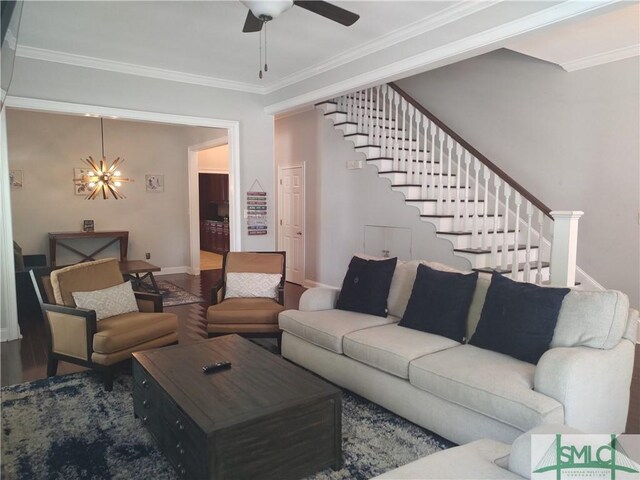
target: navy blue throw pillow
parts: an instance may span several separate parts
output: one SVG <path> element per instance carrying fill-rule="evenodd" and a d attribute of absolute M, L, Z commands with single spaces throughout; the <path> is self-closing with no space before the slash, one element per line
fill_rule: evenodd
<path fill-rule="evenodd" d="M 405 327 L 443 336 L 459 342 L 463 341 L 466 330 L 466 321 L 478 278 L 478 271 L 471 274 L 465 274 L 435 270 L 425 265 L 419 264 L 411 295 L 402 319 L 399 325 Z"/>
<path fill-rule="evenodd" d="M 469 343 L 478 347 L 505 354 L 532 364 L 536 364 L 551 342 L 559 313 L 564 297 L 571 290 L 567 288 L 547 288 L 528 283 L 516 282 L 494 272 L 477 328 Z"/>
<path fill-rule="evenodd" d="M 336 305 L 337 309 L 370 314 L 383 317 L 387 317 L 387 298 L 398 258 L 393 258 L 386 260 L 368 260 L 354 256 L 349 265 Z"/>

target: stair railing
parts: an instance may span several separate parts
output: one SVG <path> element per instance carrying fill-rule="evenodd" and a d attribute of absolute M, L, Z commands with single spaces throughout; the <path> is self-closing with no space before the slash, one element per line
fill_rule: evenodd
<path fill-rule="evenodd" d="M 466 251 L 490 252 L 490 259 L 484 268 L 499 271 L 511 271 L 512 278 L 517 279 L 521 268 L 524 282 L 543 283 L 542 271 L 549 259 L 551 272 L 550 283 L 554 285 L 575 285 L 578 220 L 583 212 L 555 212 L 522 186 L 394 83 L 368 88 L 336 98 L 337 109 L 346 113 L 346 121 L 356 123 L 358 133 L 367 134 L 367 144 L 380 147 L 380 157 L 391 158 L 393 172 L 405 172 L 407 185 L 419 187 L 422 199 L 436 201 L 436 216 L 453 217 L 453 231 L 458 232 L 471 232 L 470 246 Z"/>

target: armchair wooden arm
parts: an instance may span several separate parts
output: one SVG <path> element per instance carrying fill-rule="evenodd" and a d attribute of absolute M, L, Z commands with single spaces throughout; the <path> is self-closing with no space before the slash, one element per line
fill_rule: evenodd
<path fill-rule="evenodd" d="M 93 310 L 41 303 L 41 305 L 50 344 L 51 351 L 59 355 L 89 361 L 93 352 L 93 337 L 97 330 L 96 321 L 96 314 Z"/>
<path fill-rule="evenodd" d="M 211 305 L 215 305 L 222 302 L 224 295 L 225 282 L 222 279 L 218 284 L 212 287 L 211 292 L 211 297 L 210 301 Z"/>
<path fill-rule="evenodd" d="M 134 292 L 139 310 L 142 312 L 163 312 L 163 305 L 162 301 L 163 299 L 162 295 L 158 294 L 143 292 L 137 292 L 138 291 Z"/>

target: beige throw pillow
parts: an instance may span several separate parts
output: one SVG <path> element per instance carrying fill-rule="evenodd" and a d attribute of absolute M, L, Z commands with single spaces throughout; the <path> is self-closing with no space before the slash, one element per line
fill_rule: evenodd
<path fill-rule="evenodd" d="M 71 292 L 77 307 L 96 311 L 96 319 L 100 320 L 121 314 L 139 311 L 135 296 L 130 282 L 126 282 L 121 284 L 101 290 L 86 292 Z"/>
<path fill-rule="evenodd" d="M 280 283 L 282 275 L 280 274 L 257 273 L 237 272 L 230 272 L 226 274 L 226 281 L 225 298 L 244 298 L 251 297 L 278 298 L 278 287 Z"/>

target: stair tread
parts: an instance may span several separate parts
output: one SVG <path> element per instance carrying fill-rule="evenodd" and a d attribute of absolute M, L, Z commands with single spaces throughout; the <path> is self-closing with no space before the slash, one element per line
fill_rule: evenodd
<path fill-rule="evenodd" d="M 491 253 L 492 251 L 491 249 L 473 248 L 453 248 L 454 252 L 461 252 L 478 254 Z M 526 245 L 523 244 L 519 244 L 517 250 L 526 250 Z M 514 245 L 508 245 L 508 251 L 514 251 Z M 538 249 L 538 246 L 530 246 L 530 250 Z M 497 252 L 502 252 L 502 246 L 498 246 Z"/>
<path fill-rule="evenodd" d="M 363 145 L 355 146 L 356 150 L 358 148 L 366 148 L 370 147 L 383 148 L 379 145 L 369 144 L 365 145 Z M 400 150 L 404 150 L 413 152 L 417 152 L 424 153 L 424 150 L 421 149 L 419 150 L 412 149 L 404 147 L 402 147 L 398 149 Z M 428 151 L 427 149 L 427 153 L 430 153 L 429 149 Z"/>
<path fill-rule="evenodd" d="M 420 199 L 405 199 L 405 202 L 436 202 L 439 200 L 435 199 L 428 199 L 422 198 Z M 448 200 L 444 199 L 441 201 L 444 203 L 449 203 Z M 485 202 L 482 200 L 478 200 L 478 202 Z M 452 199 L 452 203 L 454 202 Z M 471 214 L 470 218 L 472 216 Z"/>
<path fill-rule="evenodd" d="M 426 214 L 422 214 L 421 217 L 442 218 L 455 218 L 455 215 L 444 215 Z M 487 217 L 494 217 L 497 215 L 493 214 L 487 214 Z M 468 215 L 467 218 L 471 218 L 475 215 Z M 498 217 L 502 217 L 503 215 L 498 213 Z M 481 215 L 482 218 L 485 215 Z M 413 201 L 411 200 L 405 200 L 408 201 Z"/>
<path fill-rule="evenodd" d="M 415 172 L 411 173 L 403 170 L 390 170 L 382 171 L 382 170 L 377 172 L 380 174 L 397 173 L 410 175 L 413 174 L 417 173 L 422 176 L 423 172 Z M 453 177 L 457 176 L 456 174 L 452 173 L 442 173 L 442 176 L 453 176 Z M 435 175 L 440 175 L 440 173 L 435 173 Z M 429 171 L 426 175 L 430 175 Z M 463 187 L 462 184 L 461 187 Z"/>
<path fill-rule="evenodd" d="M 468 236 L 473 235 L 473 232 L 469 231 L 436 231 L 437 234 L 449 235 L 462 236 Z M 514 233 L 516 229 L 509 229 L 508 228 L 507 233 Z M 501 229 L 497 231 L 497 233 L 502 234 L 504 233 L 504 229 Z M 491 234 L 495 233 L 494 229 L 489 231 L 487 231 L 487 234 Z M 483 235 L 481 231 L 480 231 L 476 233 L 479 235 Z"/>
<path fill-rule="evenodd" d="M 471 270 L 486 273 L 492 273 L 494 272 L 502 274 L 507 273 L 512 273 L 513 269 L 513 264 L 508 264 L 504 269 L 489 267 L 474 268 Z M 527 262 L 519 263 L 518 262 L 517 267 L 518 271 L 524 271 L 525 266 Z M 537 269 L 538 262 L 532 261 L 528 262 L 529 266 L 533 269 Z M 550 262 L 540 262 L 542 268 L 546 268 L 550 266 Z"/>
<path fill-rule="evenodd" d="M 367 158 L 366 161 L 385 160 L 393 161 L 393 157 L 374 157 L 370 158 Z M 413 163 L 422 163 L 426 162 L 423 160 L 414 159 L 410 160 Z M 430 163 L 439 164 L 441 163 L 438 161 L 432 162 L 431 160 L 427 160 L 427 163 L 432 164 Z M 436 173 L 437 176 L 440 173 Z"/>
<path fill-rule="evenodd" d="M 325 104 L 332 104 L 337 105 L 337 102 L 335 101 L 328 100 L 326 101 L 325 101 L 314 104 L 315 107 Z"/>
<path fill-rule="evenodd" d="M 392 184 L 392 187 L 422 187 L 422 185 L 420 184 Z M 458 187 L 454 185 L 450 186 L 451 185 L 442 185 L 442 188 L 458 188 Z M 438 185 L 433 185 L 430 184 L 426 185 L 427 188 L 432 187 L 436 187 L 440 188 L 440 186 Z M 461 186 L 459 188 L 472 188 L 469 186 L 467 187 Z M 479 200 L 477 201 L 481 201 L 483 200 Z"/>

